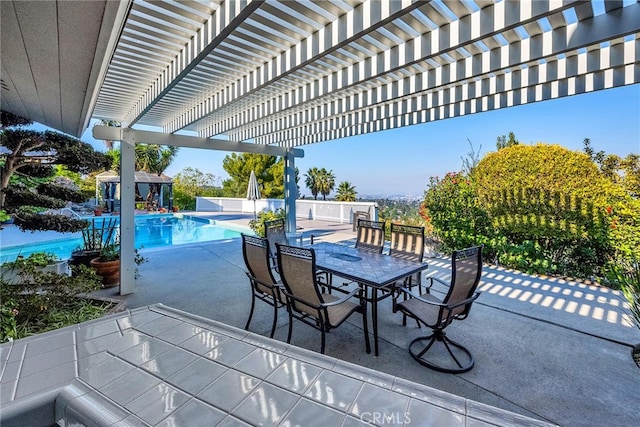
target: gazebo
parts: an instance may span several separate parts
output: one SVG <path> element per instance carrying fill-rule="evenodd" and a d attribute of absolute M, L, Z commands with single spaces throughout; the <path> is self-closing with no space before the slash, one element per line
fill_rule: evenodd
<path fill-rule="evenodd" d="M 164 207 L 164 186 L 167 186 L 168 196 L 168 210 L 172 210 L 173 206 L 173 197 L 172 178 L 163 174 L 160 175 L 143 171 L 137 171 L 135 174 L 135 203 L 144 204 L 145 208 Z M 119 193 L 120 175 L 117 171 L 109 170 L 97 175 L 95 195 L 97 202 L 102 194 L 106 211 L 113 212 L 115 209 L 116 200 L 119 200 Z"/>

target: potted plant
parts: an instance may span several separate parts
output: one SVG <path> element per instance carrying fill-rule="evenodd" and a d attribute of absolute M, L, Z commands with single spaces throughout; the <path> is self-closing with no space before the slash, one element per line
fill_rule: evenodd
<path fill-rule="evenodd" d="M 118 285 L 120 278 L 120 245 L 118 241 L 107 245 L 101 250 L 99 256 L 90 261 L 90 265 L 102 279 L 103 287 L 112 287 Z M 147 261 L 136 249 L 134 259 L 135 264 L 139 265 Z M 137 277 L 137 267 L 136 269 L 136 279 Z"/>
<path fill-rule="evenodd" d="M 113 244 L 109 244 L 102 248 L 98 257 L 94 258 L 90 261 L 90 265 L 102 279 L 103 287 L 113 287 L 119 283 L 120 273 L 120 245 L 114 242 Z"/>
<path fill-rule="evenodd" d="M 75 249 L 72 253 L 69 262 L 73 270 L 74 266 L 83 265 L 89 267 L 91 260 L 99 256 L 103 248 L 115 241 L 117 232 L 117 218 L 108 217 L 103 220 L 98 220 L 92 219 L 90 225 L 82 230 L 83 245 Z"/>

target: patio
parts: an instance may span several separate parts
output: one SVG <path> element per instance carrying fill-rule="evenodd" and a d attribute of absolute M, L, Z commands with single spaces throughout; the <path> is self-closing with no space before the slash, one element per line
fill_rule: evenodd
<path fill-rule="evenodd" d="M 630 346 L 640 341 L 638 330 L 630 325 L 619 292 L 569 280 L 536 277 L 486 265 L 480 287 L 483 293 L 472 309 L 469 320 L 451 325 L 449 335 L 468 346 L 476 359 L 476 366 L 468 373 L 457 375 L 442 374 L 422 367 L 412 360 L 405 348 L 410 340 L 424 332 L 411 323 L 402 328 L 401 315 L 392 313 L 389 299 L 381 302 L 379 311 L 380 357 L 366 354 L 360 345 L 362 331 L 357 319 L 327 334 L 327 356 L 451 393 L 460 397 L 558 425 L 637 425 L 640 419 L 636 409 L 639 372 L 630 355 Z M 145 255 L 151 260 L 141 266 L 135 293 L 124 297 L 115 295 L 118 289 L 104 290 L 101 294 L 125 299 L 130 310 L 158 303 L 240 328 L 244 326 L 250 305 L 249 287 L 244 271 L 240 239 L 222 241 L 176 247 L 166 250 L 146 250 Z M 325 240 L 348 241 L 355 237 L 350 225 L 302 220 L 298 222 L 305 233 L 324 234 Z M 320 349 L 317 330 L 295 323 L 292 345 L 316 352 Z M 250 331 L 265 336 L 269 334 L 272 312 L 270 307 L 257 303 Z M 448 271 L 448 259 L 431 257 L 426 274 L 445 278 Z M 246 224 L 253 215 L 224 213 L 210 216 L 218 220 Z M 275 338 L 283 343 L 286 338 L 287 316 L 280 316 Z"/>

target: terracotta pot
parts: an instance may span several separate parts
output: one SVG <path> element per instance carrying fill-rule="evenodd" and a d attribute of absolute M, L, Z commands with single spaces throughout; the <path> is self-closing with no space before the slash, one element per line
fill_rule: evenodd
<path fill-rule="evenodd" d="M 115 286 L 119 284 L 120 274 L 120 260 L 108 261 L 101 261 L 100 256 L 91 260 L 90 265 L 96 272 L 96 273 L 102 277 L 103 287 L 111 287 Z"/>
<path fill-rule="evenodd" d="M 100 208 L 95 208 L 94 211 L 94 215 L 97 216 L 101 216 L 103 212 L 104 211 Z"/>

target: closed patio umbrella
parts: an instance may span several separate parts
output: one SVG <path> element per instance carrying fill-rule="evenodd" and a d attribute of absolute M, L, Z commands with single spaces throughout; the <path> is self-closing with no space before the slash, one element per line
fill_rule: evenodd
<path fill-rule="evenodd" d="M 256 176 L 252 169 L 249 181 L 247 191 L 247 200 L 253 200 L 254 204 L 254 219 L 257 219 L 256 209 L 256 205 L 255 201 L 261 198 L 260 191 Z"/>

